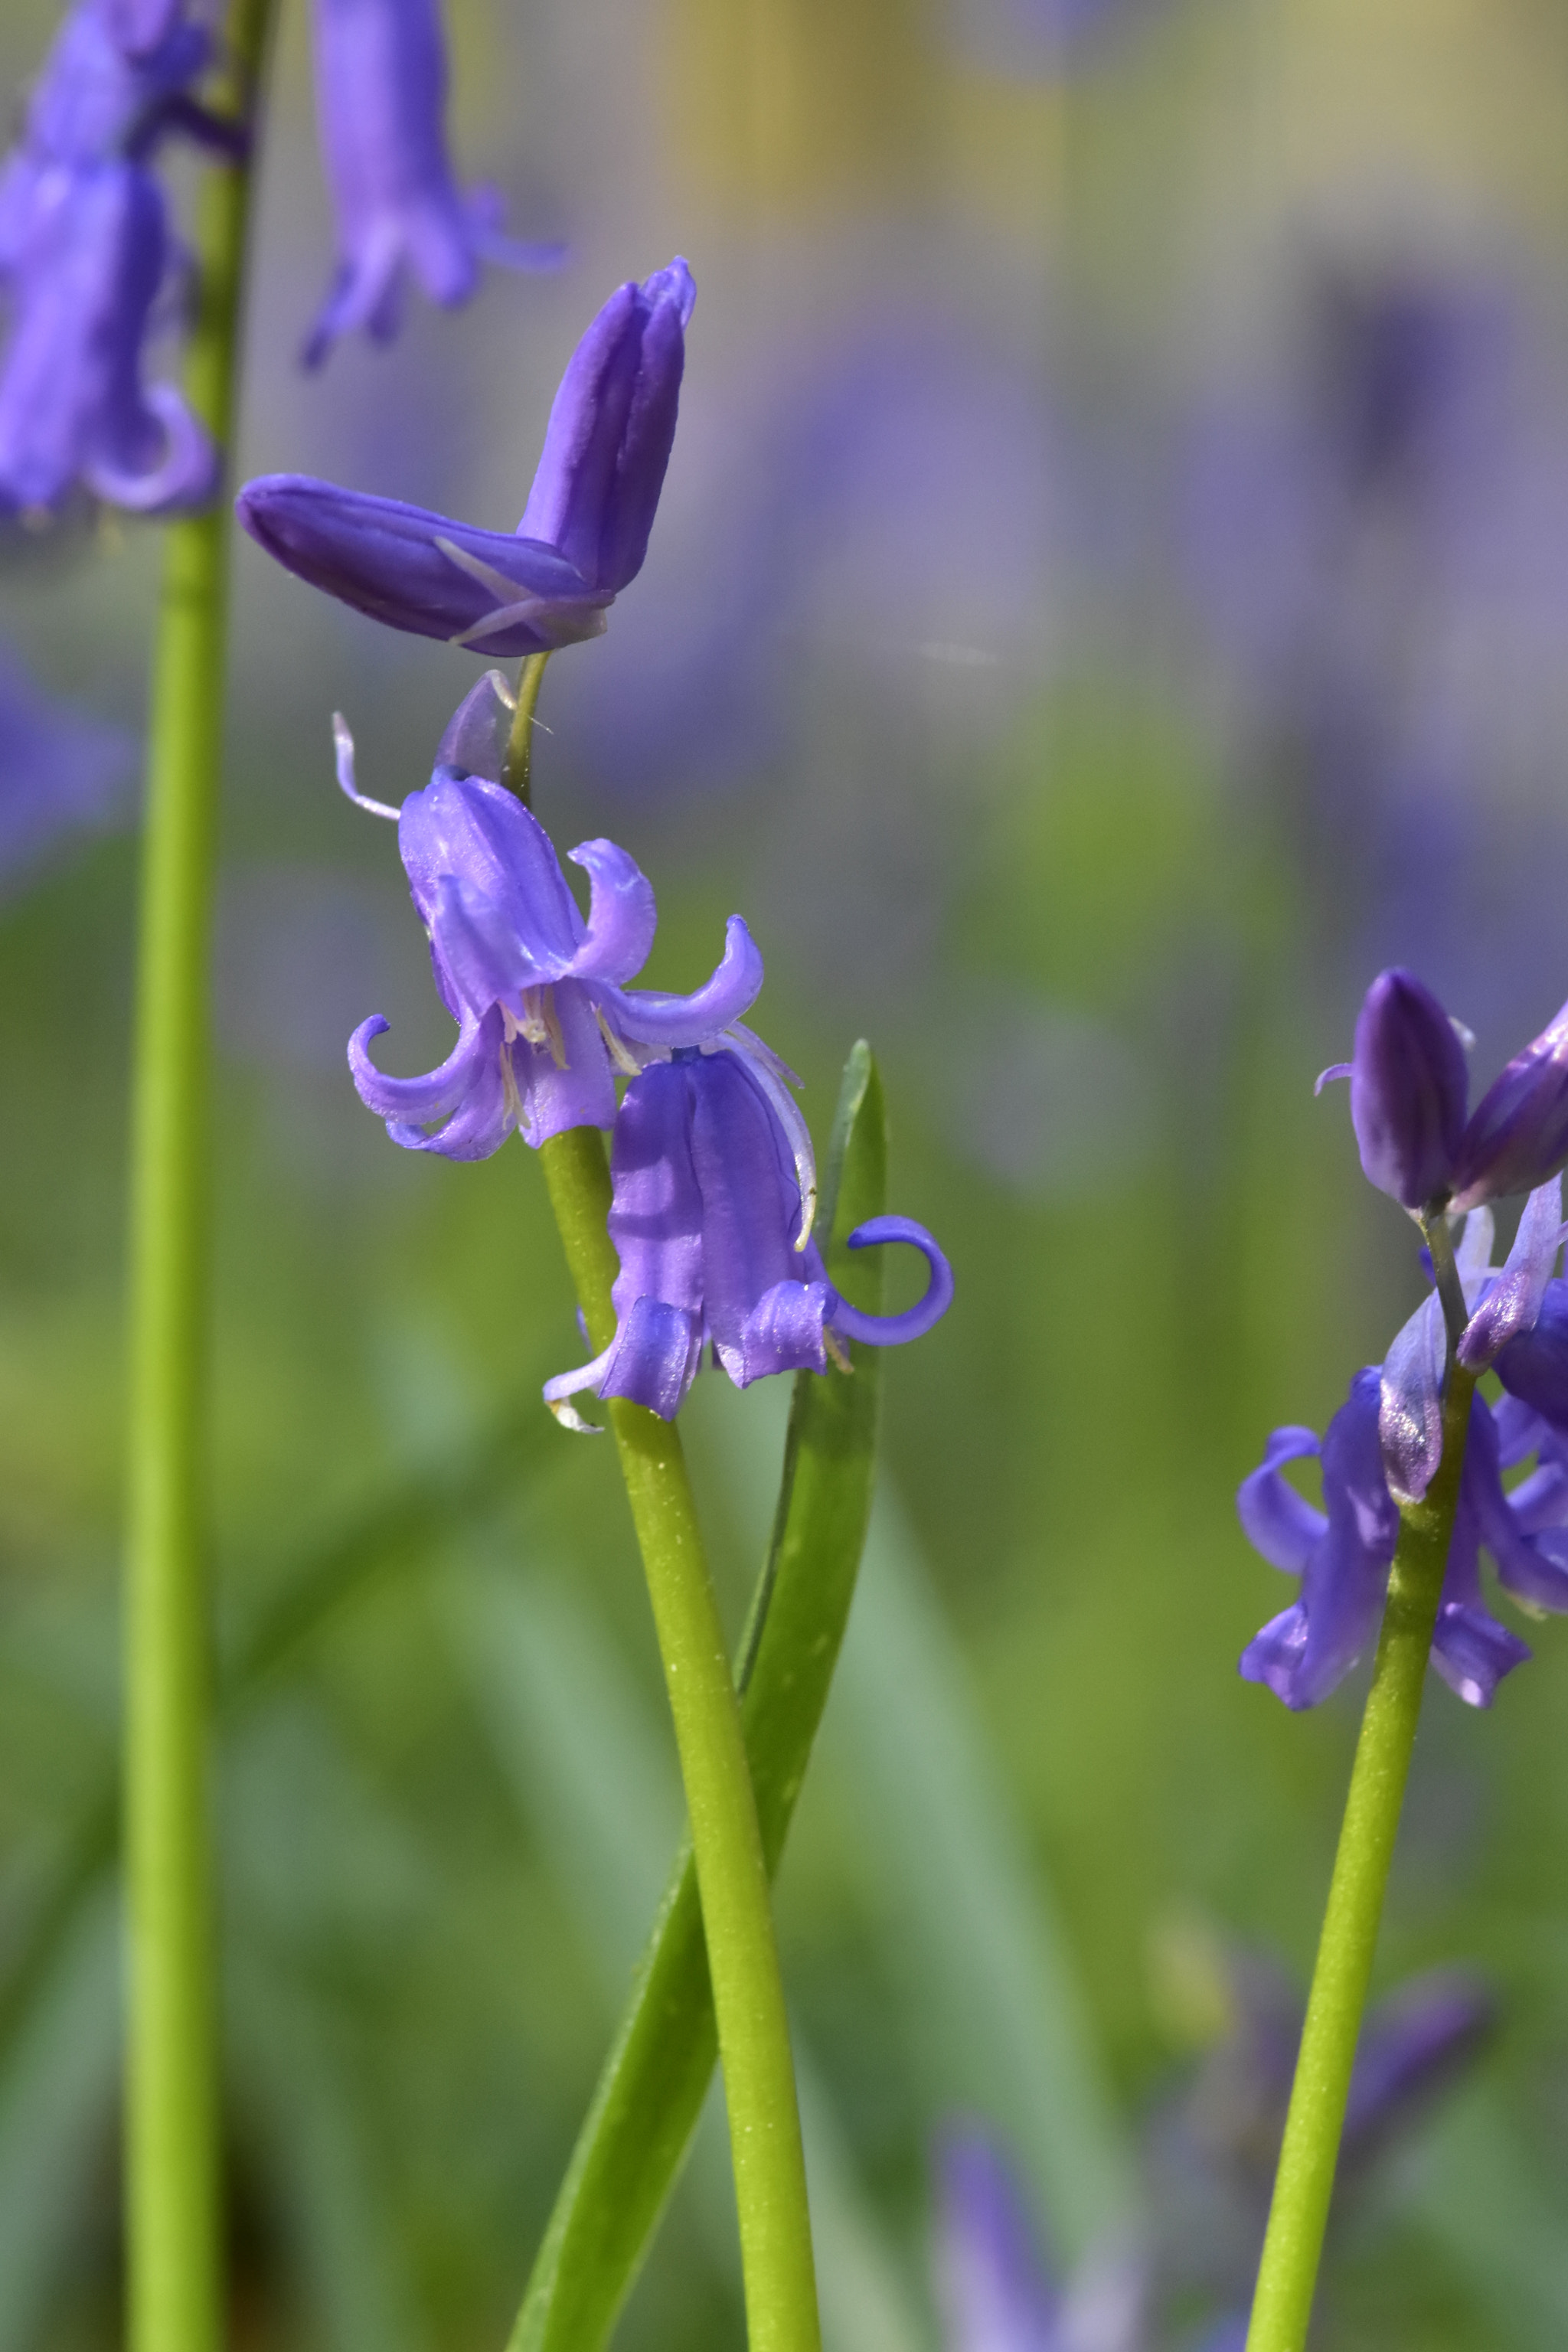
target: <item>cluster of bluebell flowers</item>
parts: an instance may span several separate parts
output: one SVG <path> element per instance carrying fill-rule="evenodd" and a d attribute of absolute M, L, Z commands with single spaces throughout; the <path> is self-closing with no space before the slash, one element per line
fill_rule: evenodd
<path fill-rule="evenodd" d="M 1489 1554 L 1501 1585 L 1528 1612 L 1568 1612 L 1568 1285 L 1554 1271 L 1563 1237 L 1561 1171 L 1568 1155 L 1568 1006 L 1511 1061 L 1468 1116 L 1464 1037 L 1438 1002 L 1412 974 L 1395 969 L 1378 976 L 1362 1005 L 1352 1059 L 1319 1079 L 1349 1078 L 1352 1121 L 1364 1172 L 1453 1252 L 1451 1271 L 1436 1286 L 1396 1337 L 1383 1365 L 1361 1370 L 1321 1443 L 1310 1428 L 1279 1428 L 1237 1497 L 1244 1529 L 1266 1559 L 1302 1579 L 1299 1600 L 1265 1627 L 1243 1654 L 1240 1671 L 1299 1709 L 1320 1702 L 1375 1638 L 1397 1538 L 1400 1506 L 1423 1497 L 1441 1458 L 1443 1383 L 1450 1359 L 1472 1374 L 1494 1370 L 1504 1392 L 1498 1404 L 1473 1398 L 1453 1532 L 1432 1652 L 1435 1667 L 1469 1704 L 1489 1706 L 1500 1679 L 1531 1652 L 1484 1607 L 1479 1556 Z M 1522 1191 L 1528 1194 L 1505 1265 L 1494 1267 L 1491 1200 Z M 1323 1509 L 1307 1504 L 1287 1479 L 1286 1465 L 1311 1455 L 1321 1458 Z M 1535 1471 L 1507 1491 L 1501 1475 L 1534 1458 Z"/>
<path fill-rule="evenodd" d="M 10 310 L 10 333 L 0 373 L 0 506 L 29 517 L 52 514 L 79 483 L 94 496 L 126 509 L 150 512 L 201 503 L 216 487 L 216 457 L 210 438 L 173 385 L 145 382 L 145 350 L 178 264 L 167 199 L 151 163 L 168 135 L 180 131 L 208 146 L 230 150 L 240 133 L 201 106 L 194 93 L 211 62 L 211 35 L 185 15 L 183 1 L 78 0 L 65 20 L 27 104 L 21 137 L 0 174 L 0 279 Z"/>
<path fill-rule="evenodd" d="M 929 1330 L 951 1302 L 952 1276 L 932 1236 L 911 1220 L 878 1217 L 849 1236 L 850 1247 L 902 1241 L 925 1256 L 929 1281 L 920 1304 L 894 1317 L 858 1311 L 832 1285 L 812 1234 L 817 1191 L 811 1138 L 790 1089 L 799 1081 L 743 1022 L 763 985 L 763 961 L 743 919 L 731 918 L 721 959 L 704 985 L 685 997 L 631 987 L 652 949 L 658 914 L 650 884 L 623 848 L 599 838 L 570 851 L 590 881 L 584 919 L 544 828 L 507 785 L 500 724 L 516 699 L 493 670 L 467 694 L 442 738 L 430 783 L 395 808 L 359 793 L 350 730 L 336 719 L 339 783 L 357 804 L 395 821 L 414 903 L 429 940 L 436 986 L 459 1033 L 445 1062 L 421 1077 L 388 1076 L 368 1051 L 387 1024 L 376 1015 L 355 1031 L 348 1053 L 355 1087 L 401 1147 L 464 1160 L 489 1155 L 515 1130 L 534 1148 L 579 1125 L 612 1129 L 610 1232 L 620 1258 L 613 1341 L 595 1360 L 546 1384 L 545 1399 L 566 1425 L 584 1430 L 574 1397 L 626 1398 L 673 1419 L 708 1349 L 738 1386 L 779 1371 L 847 1363 L 846 1341 L 896 1344 Z M 672 445 L 695 285 L 679 257 L 642 282 L 624 284 L 600 310 L 570 361 L 553 404 L 535 478 L 516 534 L 484 531 L 411 506 L 298 476 L 266 477 L 245 486 L 237 510 L 249 533 L 290 571 L 393 627 L 531 657 L 603 632 L 607 606 L 642 567 Z"/>
<path fill-rule="evenodd" d="M 219 462 L 211 437 L 172 383 L 147 380 L 149 347 L 184 306 L 190 271 L 154 163 L 163 142 L 176 133 L 222 155 L 244 152 L 246 125 L 205 105 L 197 92 L 219 57 L 211 29 L 183 0 L 75 0 L 28 99 L 21 136 L 0 173 L 0 283 L 10 315 L 0 373 L 0 507 L 34 520 L 55 514 L 75 488 L 127 510 L 164 513 L 201 506 L 216 490 Z M 322 159 L 337 216 L 338 267 L 334 285 L 304 347 L 305 362 L 317 365 L 337 338 L 359 327 L 383 341 L 395 333 L 410 270 L 433 299 L 448 307 L 468 298 L 485 259 L 520 268 L 551 268 L 562 257 L 559 245 L 520 245 L 501 234 L 499 200 L 491 191 L 459 192 L 447 158 L 443 128 L 447 63 L 437 0 L 314 0 L 315 41 Z"/>

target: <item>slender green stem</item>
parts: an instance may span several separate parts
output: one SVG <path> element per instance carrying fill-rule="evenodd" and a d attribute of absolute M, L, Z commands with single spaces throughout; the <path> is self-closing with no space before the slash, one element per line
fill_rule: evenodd
<path fill-rule="evenodd" d="M 763 1849 L 737 1696 L 677 1430 L 640 1406 L 615 1399 L 608 1408 L 648 1584 L 685 1785 L 728 2108 L 752 2352 L 817 2352 L 820 2341 L 805 2169 L 787 2024 Z M 575 1128 L 548 1140 L 540 1150 L 554 1213 L 595 1351 L 607 1347 L 616 1325 L 610 1294 L 618 1262 L 606 1228 L 611 1190 L 602 1139 L 595 1129 Z"/>
<path fill-rule="evenodd" d="M 549 653 L 543 652 L 524 658 L 520 667 L 514 710 L 503 767 L 501 782 L 527 805 L 531 805 L 531 767 L 535 713 Z"/>
<path fill-rule="evenodd" d="M 1303 2032 L 1247 2343 L 1247 2352 L 1300 2352 L 1306 2341 L 1350 2084 L 1452 1534 L 1475 1379 L 1451 1363 L 1445 1405 L 1441 1464 L 1422 1503 L 1405 1507 L 1372 1684 L 1359 1738 Z"/>
<path fill-rule="evenodd" d="M 204 1479 L 209 1178 L 207 1163 L 208 961 L 225 666 L 227 498 L 221 492 L 209 511 L 168 529 L 154 662 L 132 1076 L 130 1244 L 125 1775 L 130 1991 L 126 2116 L 130 2341 L 133 2352 L 216 2352 L 222 2340 L 216 2019 L 207 1772 L 211 1668 Z M 198 239 L 200 299 L 187 373 L 191 400 L 226 450 L 233 441 L 238 313 L 251 185 L 247 163 L 222 163 L 205 180 Z M 247 121 L 270 17 L 269 0 L 240 0 L 229 26 L 230 109 Z"/>

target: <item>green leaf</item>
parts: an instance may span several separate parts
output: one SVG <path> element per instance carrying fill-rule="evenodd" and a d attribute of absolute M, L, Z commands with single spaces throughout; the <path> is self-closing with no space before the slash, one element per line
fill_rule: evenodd
<path fill-rule="evenodd" d="M 716 2036 L 699 1899 L 689 1850 L 679 1855 L 636 1984 L 574 2149 L 510 2342 L 509 2352 L 590 2352 L 605 2342 L 668 2199 L 697 2122 L 716 2061 Z M 776 1869 L 824 1706 L 853 1595 L 871 1503 L 879 1386 L 878 1350 L 854 1346 L 852 1374 L 796 1375 L 773 1534 L 741 1651 L 743 1726 L 766 1861 Z M 868 1045 L 858 1043 L 847 1062 L 819 1207 L 830 1276 L 848 1298 L 874 1312 L 880 1301 L 877 1252 L 851 1256 L 844 1237 L 885 1207 L 887 1141 L 883 1093 Z"/>

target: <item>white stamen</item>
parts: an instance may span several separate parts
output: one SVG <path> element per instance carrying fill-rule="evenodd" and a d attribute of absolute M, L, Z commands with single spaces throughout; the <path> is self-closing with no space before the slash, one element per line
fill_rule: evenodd
<path fill-rule="evenodd" d="M 576 1433 L 588 1434 L 604 1434 L 604 1425 L 592 1423 L 581 1416 L 569 1398 L 546 1400 L 549 1409 L 563 1427 Z"/>
<path fill-rule="evenodd" d="M 1465 1052 L 1473 1052 L 1477 1041 L 1475 1033 L 1465 1024 L 1457 1017 L 1449 1015 L 1449 1024 Z"/>
<path fill-rule="evenodd" d="M 515 711 L 517 698 L 504 673 L 500 669 L 492 667 L 486 675 L 487 681 L 504 708 L 509 711 Z"/>
<path fill-rule="evenodd" d="M 357 791 L 354 744 L 351 731 L 342 713 L 333 712 L 332 722 L 337 781 L 345 796 L 357 806 L 370 813 L 397 824 L 400 813 L 394 807 L 362 794 Z"/>
<path fill-rule="evenodd" d="M 645 1065 L 634 1058 L 627 1046 L 612 1027 L 601 1008 L 595 1003 L 595 1011 L 596 1019 L 613 1063 L 621 1073 L 630 1077 L 638 1076 Z"/>

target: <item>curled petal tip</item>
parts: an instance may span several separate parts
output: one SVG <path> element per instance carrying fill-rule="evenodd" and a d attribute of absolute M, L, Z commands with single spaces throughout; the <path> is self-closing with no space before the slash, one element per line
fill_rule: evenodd
<path fill-rule="evenodd" d="M 1321 1095 L 1328 1084 L 1340 1080 L 1351 1078 L 1353 1066 L 1348 1062 L 1342 1062 L 1326 1066 L 1318 1076 L 1314 1083 L 1313 1091 L 1315 1097 Z"/>

